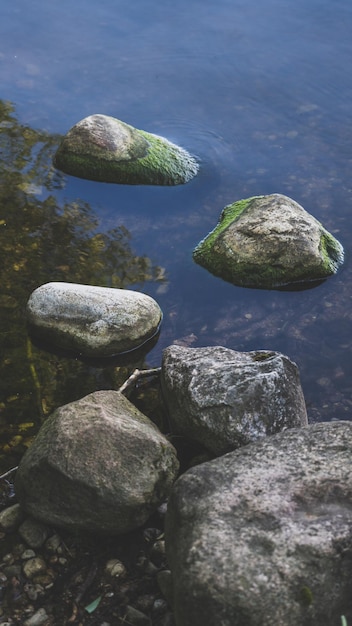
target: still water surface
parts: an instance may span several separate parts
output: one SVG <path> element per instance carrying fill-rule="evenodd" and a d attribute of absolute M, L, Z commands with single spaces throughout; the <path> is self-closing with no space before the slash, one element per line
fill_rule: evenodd
<path fill-rule="evenodd" d="M 11 103 L 24 132 L 27 127 L 53 135 L 64 134 L 75 122 L 95 112 L 114 116 L 138 128 L 163 135 L 197 155 L 201 165 L 200 174 L 188 185 L 171 188 L 117 186 L 64 177 L 50 191 L 44 181 L 26 189 L 32 203 L 53 196 L 58 204 L 89 204 L 99 233 L 122 227 L 129 232 L 129 246 L 135 256 L 146 256 L 159 267 L 158 274 L 130 285 L 155 297 L 165 314 L 159 341 L 147 357 L 145 365 L 159 366 L 163 348 L 175 342 L 190 346 L 223 345 L 237 350 L 270 349 L 282 351 L 299 365 L 310 421 L 352 418 L 351 300 L 352 296 L 351 245 L 352 88 L 351 59 L 352 3 L 348 0 L 208 0 L 134 0 L 82 0 L 54 2 L 16 0 L 0 3 L 0 98 Z M 223 206 L 242 198 L 275 192 L 289 195 L 324 224 L 345 246 L 346 260 L 339 274 L 312 290 L 291 292 L 252 290 L 232 286 L 212 276 L 192 262 L 192 249 L 215 225 Z M 3 337 L 1 403 L 3 423 L 31 420 L 30 385 L 16 378 L 15 349 Z M 77 381 L 62 381 L 61 401 L 68 401 L 88 390 Z M 46 281 L 59 279 L 56 271 L 50 269 L 50 257 L 61 254 L 59 238 L 56 252 L 52 246 L 43 258 Z M 101 370 L 89 368 L 93 388 L 108 385 Z M 23 305 L 35 283 L 24 287 L 19 317 L 23 320 Z M 10 219 L 4 206 L 0 206 L 0 221 Z M 12 281 L 21 281 L 21 267 L 17 268 Z M 8 200 L 16 191 L 6 183 Z M 64 267 L 67 259 L 61 258 L 54 267 Z M 64 279 L 78 279 L 68 269 Z M 2 334 L 12 334 L 7 325 Z"/>

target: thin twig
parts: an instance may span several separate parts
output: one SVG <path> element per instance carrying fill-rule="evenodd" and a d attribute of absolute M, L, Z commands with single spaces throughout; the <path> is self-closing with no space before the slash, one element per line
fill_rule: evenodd
<path fill-rule="evenodd" d="M 5 473 L 1 475 L 0 476 L 0 480 L 7 478 L 10 475 L 16 471 L 17 471 L 18 467 L 19 466 L 16 466 L 9 470 Z"/>
<path fill-rule="evenodd" d="M 126 381 L 119 387 L 118 391 L 123 393 L 130 387 L 136 383 L 139 379 L 151 376 L 155 376 L 159 375 L 161 371 L 161 367 L 157 367 L 159 368 L 155 368 L 143 370 L 135 369 Z"/>

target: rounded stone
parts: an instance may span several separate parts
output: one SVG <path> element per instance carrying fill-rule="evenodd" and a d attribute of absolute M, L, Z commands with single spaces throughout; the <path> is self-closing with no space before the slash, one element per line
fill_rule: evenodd
<path fill-rule="evenodd" d="M 23 571 L 25 575 L 28 579 L 32 579 L 46 571 L 46 564 L 43 558 L 39 557 L 34 557 L 24 562 L 23 567 Z"/>
<path fill-rule="evenodd" d="M 158 332 L 162 318 L 162 312 L 156 301 L 148 295 L 130 290 L 60 282 L 51 282 L 38 287 L 31 295 L 27 304 L 27 319 L 31 332 L 41 340 L 48 341 L 56 347 L 74 352 L 89 357 L 108 357 L 137 349 L 154 337 Z"/>
<path fill-rule="evenodd" d="M 24 622 L 24 626 L 43 626 L 48 623 L 49 617 L 44 608 L 39 608 L 33 615 Z"/>
<path fill-rule="evenodd" d="M 73 531 L 83 530 L 114 535 L 126 533 L 144 524 L 161 503 L 167 498 L 178 472 L 179 465 L 174 447 L 152 422 L 119 392 L 110 390 L 96 392 L 56 409 L 45 421 L 32 444 L 21 459 L 16 475 L 15 484 L 16 494 L 21 505 L 26 512 L 40 521 L 55 527 L 63 527 Z"/>
<path fill-rule="evenodd" d="M 31 518 L 27 518 L 21 525 L 19 528 L 19 533 L 23 540 L 32 548 L 38 548 L 42 546 L 45 542 L 48 536 L 48 529 L 46 526 Z"/>
<path fill-rule="evenodd" d="M 54 157 L 54 166 L 68 174 L 82 178 L 104 182 L 132 184 L 175 185 L 185 183 L 192 179 L 198 171 L 198 163 L 187 151 L 164 138 L 135 128 L 113 117 L 100 114 L 96 114 L 83 119 L 71 128 L 62 141 Z"/>
<path fill-rule="evenodd" d="M 105 574 L 113 578 L 124 578 L 127 572 L 125 565 L 118 559 L 114 558 L 108 561 L 105 566 Z"/>

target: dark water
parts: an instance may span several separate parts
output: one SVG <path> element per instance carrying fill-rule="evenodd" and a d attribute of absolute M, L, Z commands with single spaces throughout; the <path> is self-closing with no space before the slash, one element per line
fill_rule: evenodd
<path fill-rule="evenodd" d="M 8 425 L 35 421 L 38 402 L 45 413 L 58 404 L 110 384 L 117 372 L 111 368 L 94 368 L 37 352 L 26 343 L 23 308 L 31 289 L 48 280 L 73 280 L 109 284 L 113 279 L 102 261 L 87 269 L 94 234 L 118 229 L 122 243 L 115 259 L 125 257 L 128 270 L 123 284 L 155 296 L 165 314 L 160 338 L 143 365 L 159 366 L 163 348 L 175 341 L 189 346 L 222 345 L 238 350 L 269 349 L 282 351 L 299 365 L 310 421 L 352 418 L 351 300 L 352 296 L 351 247 L 352 84 L 351 63 L 352 5 L 349 0 L 221 0 L 163 0 L 99 0 L 63 0 L 59 3 L 17 0 L 0 3 L 0 97 L 13 105 L 12 120 L 0 124 L 7 143 L 1 154 L 2 171 L 12 170 L 1 177 L 0 232 L 2 251 L 0 312 L 2 316 L 0 405 L 4 440 L 14 433 Z M 241 198 L 274 192 L 288 194 L 324 224 L 345 246 L 346 262 L 339 274 L 312 290 L 293 292 L 250 290 L 229 285 L 192 263 L 192 249 L 215 225 L 223 206 Z M 135 187 L 100 184 L 68 177 L 50 176 L 50 158 L 58 140 L 75 122 L 93 113 L 110 114 L 136 127 L 168 137 L 198 156 L 202 169 L 190 184 L 173 188 Z M 14 137 L 27 139 L 31 128 L 38 132 L 30 151 L 22 147 L 14 167 Z M 44 145 L 40 168 L 32 165 Z M 148 271 L 141 270 L 140 256 L 147 259 Z"/>

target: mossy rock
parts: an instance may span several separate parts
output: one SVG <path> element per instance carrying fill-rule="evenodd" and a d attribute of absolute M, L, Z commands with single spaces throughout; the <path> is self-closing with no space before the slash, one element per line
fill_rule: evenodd
<path fill-rule="evenodd" d="M 175 185 L 189 182 L 198 173 L 198 163 L 187 151 L 164 138 L 135 128 L 117 119 L 106 115 L 96 114 L 83 119 L 70 129 L 62 141 L 54 157 L 54 166 L 65 173 L 82 178 L 102 182 L 126 184 Z"/>
<path fill-rule="evenodd" d="M 272 289 L 289 287 L 296 288 L 313 286 L 335 273 L 343 262 L 344 256 L 343 247 L 320 223 L 295 201 L 281 194 L 273 194 L 266 196 L 257 196 L 242 200 L 225 207 L 215 228 L 207 237 L 198 244 L 193 253 L 194 260 L 215 275 L 236 285 L 247 287 Z"/>

